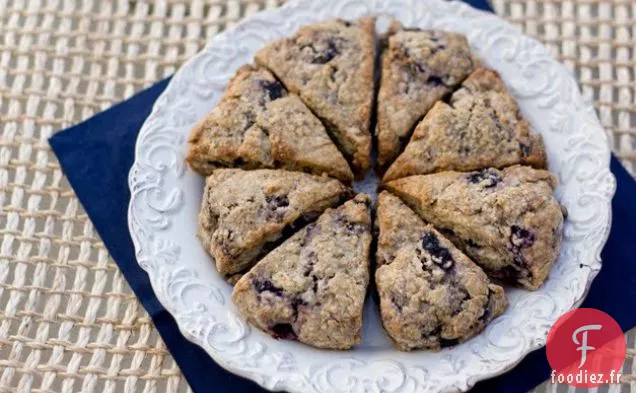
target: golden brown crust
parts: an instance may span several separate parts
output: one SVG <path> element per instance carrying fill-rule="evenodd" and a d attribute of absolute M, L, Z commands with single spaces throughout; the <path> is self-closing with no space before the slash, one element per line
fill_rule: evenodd
<path fill-rule="evenodd" d="M 428 225 L 408 207 L 395 196 L 386 191 L 382 191 L 378 196 L 374 224 L 376 228 L 377 238 L 376 263 L 378 267 L 392 262 L 397 252 L 403 245 L 415 243 L 419 238 L 421 232 L 425 230 Z"/>
<path fill-rule="evenodd" d="M 436 30 L 404 29 L 397 21 L 393 21 L 385 39 L 386 44 L 382 56 L 382 75 L 378 98 L 378 117 L 376 129 L 378 144 L 378 163 L 381 168 L 386 168 L 398 155 L 408 140 L 415 125 L 435 103 L 449 93 L 471 73 L 478 62 L 471 53 L 466 37 L 461 34 Z"/>
<path fill-rule="evenodd" d="M 348 349 L 359 343 L 364 301 L 369 280 L 369 267 L 371 236 L 370 197 L 359 193 L 355 198 L 336 209 L 329 209 L 314 223 L 307 226 L 271 252 L 238 281 L 231 296 L 237 307 L 253 325 L 278 338 L 294 339 L 319 348 Z"/>
<path fill-rule="evenodd" d="M 537 289 L 545 280 L 552 265 L 557 259 L 563 236 L 563 211 L 553 195 L 556 180 L 549 172 L 522 166 L 514 166 L 499 170 L 492 168 L 476 172 L 445 172 L 407 177 L 387 183 L 384 187 L 400 197 L 423 218 L 443 233 L 487 272 L 490 276 L 531 289 Z"/>
<path fill-rule="evenodd" d="M 293 37 L 279 40 L 260 50 L 255 56 L 256 62 L 270 69 L 285 85 L 290 91 L 297 94 L 323 121 L 345 155 L 357 170 L 362 172 L 370 167 L 371 135 L 370 130 L 370 120 L 372 109 L 374 86 L 375 36 L 375 18 L 367 17 L 353 22 L 349 22 L 338 19 L 301 27 Z"/>
<path fill-rule="evenodd" d="M 239 169 L 217 169 L 207 179 L 201 208 L 199 236 L 206 250 L 214 259 L 219 273 L 228 278 L 249 268 L 265 253 L 286 237 L 291 236 L 288 232 L 297 230 L 306 223 L 312 221 L 326 209 L 337 205 L 350 196 L 351 190 L 337 180 L 296 172 L 263 169 L 247 171 Z"/>
<path fill-rule="evenodd" d="M 230 82 L 221 101 L 211 113 L 194 127 L 189 140 L 189 149 L 187 160 L 193 169 L 204 175 L 209 175 L 217 167 L 239 167 L 247 169 L 264 168 L 282 168 L 290 170 L 307 171 L 318 175 L 325 173 L 344 181 L 352 181 L 353 175 L 345 159 L 330 139 L 323 125 L 302 102 L 296 95 L 289 93 L 268 70 L 247 65 L 240 68 Z"/>
<path fill-rule="evenodd" d="M 389 181 L 403 177 L 448 170 L 469 171 L 491 167 L 499 168 L 517 164 L 530 165 L 537 168 L 547 167 L 545 149 L 541 136 L 532 129 L 528 121 L 524 119 L 516 102 L 505 90 L 503 83 L 496 72 L 482 68 L 475 71 L 450 98 L 450 103 L 437 102 L 416 128 L 406 149 L 391 166 L 382 181 Z"/>
<path fill-rule="evenodd" d="M 479 267 L 430 225 L 423 225 L 410 232 L 410 239 L 396 247 L 391 245 L 388 254 L 393 254 L 395 258 L 386 261 L 376 272 L 375 276 L 380 300 L 380 309 L 383 325 L 397 348 L 408 351 L 423 348 L 437 350 L 460 343 L 479 333 L 493 319 L 502 313 L 508 305 L 502 288 L 489 282 L 488 278 Z M 392 218 L 398 220 L 404 218 L 409 221 L 416 219 L 415 213 L 408 210 L 396 197 L 386 193 L 380 204 L 395 204 L 396 206 L 384 210 L 400 211 L 405 214 Z M 388 233 L 384 238 L 391 237 L 395 233 Z"/>

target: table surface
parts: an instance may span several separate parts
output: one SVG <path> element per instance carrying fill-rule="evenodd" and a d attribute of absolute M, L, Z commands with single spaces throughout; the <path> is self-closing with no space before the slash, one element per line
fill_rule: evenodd
<path fill-rule="evenodd" d="M 0 0 L 0 225 L 0 392 L 185 392 L 190 390 L 147 315 L 139 304 L 101 242 L 60 169 L 46 139 L 56 131 L 90 117 L 173 72 L 206 43 L 207 39 L 249 14 L 280 5 L 283 0 L 162 0 L 158 1 L 98 0 Z M 595 102 L 598 113 L 617 155 L 632 174 L 636 173 L 636 16 L 636 0 L 492 0 L 497 13 L 543 42 L 578 78 L 584 95 Z M 598 388 L 602 392 L 636 392 L 636 330 L 627 335 L 630 354 L 622 372 L 630 376 L 623 385 Z M 573 388 L 543 385 L 535 391 L 574 392 Z"/>

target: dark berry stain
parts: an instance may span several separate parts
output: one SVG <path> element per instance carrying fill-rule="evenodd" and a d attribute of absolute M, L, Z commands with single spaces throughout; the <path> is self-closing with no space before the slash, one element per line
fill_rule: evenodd
<path fill-rule="evenodd" d="M 455 346 L 460 343 L 458 339 L 445 339 L 440 337 L 440 347 L 442 348 L 446 348 Z"/>
<path fill-rule="evenodd" d="M 438 76 L 434 75 L 431 75 L 427 78 L 426 83 L 427 84 L 433 86 L 445 86 L 445 84 L 442 78 Z"/>
<path fill-rule="evenodd" d="M 491 188 L 496 186 L 501 180 L 498 174 L 494 171 L 486 169 L 481 171 L 472 173 L 468 175 L 468 181 L 473 184 L 482 184 L 484 188 Z"/>
<path fill-rule="evenodd" d="M 293 329 L 292 325 L 288 323 L 279 323 L 281 324 L 276 324 L 271 327 L 271 330 L 275 338 L 279 338 L 284 339 L 293 340 L 297 339 L 297 336 Z"/>
<path fill-rule="evenodd" d="M 446 339 L 441 337 L 441 325 L 437 325 L 432 331 L 423 332 L 422 337 L 428 339 L 434 339 L 439 340 L 440 347 L 443 348 L 451 347 L 459 344 L 459 339 Z"/>
<path fill-rule="evenodd" d="M 520 142 L 519 145 L 522 156 L 523 157 L 527 157 L 530 153 L 530 148 L 529 146 L 525 144 Z"/>
<path fill-rule="evenodd" d="M 535 236 L 533 232 L 516 225 L 512 225 L 511 228 L 511 232 L 509 240 L 510 244 L 510 251 L 512 252 L 513 260 L 515 264 L 514 266 L 509 265 L 498 272 L 503 278 L 530 278 L 531 274 L 522 252 L 522 249 L 530 247 L 535 243 Z"/>
<path fill-rule="evenodd" d="M 291 301 L 291 306 L 295 315 L 298 311 L 298 307 L 307 305 L 307 304 L 302 298 L 298 297 L 294 297 Z"/>
<path fill-rule="evenodd" d="M 289 200 L 287 196 L 288 195 L 266 195 L 265 198 L 266 203 L 268 204 L 275 209 L 289 206 Z"/>
<path fill-rule="evenodd" d="M 283 292 L 283 289 L 276 286 L 269 280 L 265 279 L 264 280 L 256 279 L 253 281 L 253 285 L 255 289 L 258 293 L 267 292 L 265 291 L 270 292 L 275 294 L 276 295 L 281 296 Z"/>
<path fill-rule="evenodd" d="M 535 239 L 535 235 L 530 231 L 514 224 L 511 228 L 511 234 L 510 241 L 514 247 L 521 248 L 526 248 L 531 247 L 534 243 Z"/>
<path fill-rule="evenodd" d="M 260 87 L 266 91 L 268 95 L 270 100 L 276 100 L 285 96 L 286 95 L 286 91 L 282 84 L 278 81 L 266 81 L 262 80 L 260 83 Z"/>
<path fill-rule="evenodd" d="M 453 267 L 454 261 L 449 250 L 439 244 L 439 239 L 434 234 L 429 232 L 425 234 L 422 238 L 422 248 L 428 252 L 431 255 L 433 263 L 445 270 L 451 269 Z"/>

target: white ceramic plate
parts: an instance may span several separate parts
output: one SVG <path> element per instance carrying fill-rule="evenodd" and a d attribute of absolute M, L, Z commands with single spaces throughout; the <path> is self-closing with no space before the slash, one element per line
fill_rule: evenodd
<path fill-rule="evenodd" d="M 429 392 L 466 390 L 479 380 L 499 374 L 511 368 L 529 352 L 544 345 L 549 328 L 560 315 L 580 304 L 591 282 L 601 267 L 600 254 L 609 232 L 615 181 L 609 170 L 610 150 L 604 133 L 591 105 L 583 99 L 572 76 L 538 43 L 496 16 L 475 10 L 462 3 L 437 0 L 307 0 L 290 3 L 279 9 L 258 14 L 215 37 L 204 50 L 181 68 L 157 102 L 139 134 L 135 160 L 129 179 L 131 194 L 129 224 L 139 263 L 149 274 L 154 291 L 164 306 L 175 318 L 182 333 L 190 340 L 204 348 L 220 365 L 269 389 L 296 392 Z M 342 352 L 319 350 L 294 342 L 275 340 L 255 329 L 251 329 L 237 312 L 230 299 L 231 288 L 217 274 L 211 261 L 195 237 L 203 179 L 185 166 L 186 140 L 192 126 L 217 103 L 229 78 L 238 67 L 251 61 L 253 54 L 268 41 L 294 33 L 301 25 L 335 17 L 356 18 L 365 14 L 394 16 L 406 25 L 457 31 L 466 34 L 474 50 L 486 64 L 498 70 L 532 124 L 543 135 L 548 149 L 550 168 L 559 178 L 557 197 L 567 208 L 566 237 L 561 254 L 546 284 L 537 291 L 509 290 L 510 308 L 480 335 L 459 346 L 436 353 L 421 351 L 405 353 L 394 350 L 382 330 L 374 304 L 367 302 L 362 342 L 355 350 Z"/>

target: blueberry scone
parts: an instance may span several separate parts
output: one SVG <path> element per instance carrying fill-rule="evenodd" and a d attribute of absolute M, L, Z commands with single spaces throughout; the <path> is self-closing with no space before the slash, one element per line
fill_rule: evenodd
<path fill-rule="evenodd" d="M 502 287 L 490 283 L 484 272 L 450 242 L 429 226 L 429 230 L 420 233 L 421 239 L 419 243 L 400 248 L 394 261 L 390 264 L 382 266 L 376 271 L 375 278 L 380 300 L 380 310 L 383 326 L 398 349 L 407 351 L 417 349 L 426 349 L 437 350 L 458 344 L 478 334 L 490 321 L 503 313 L 508 305 Z"/>
<path fill-rule="evenodd" d="M 240 312 L 255 326 L 277 338 L 294 339 L 317 348 L 347 349 L 359 343 L 364 300 L 369 279 L 369 256 L 371 240 L 370 198 L 364 194 L 358 194 L 355 198 L 336 209 L 330 209 L 323 213 L 316 222 L 308 225 L 267 255 L 237 282 L 232 294 L 233 300 Z"/>
<path fill-rule="evenodd" d="M 500 286 L 491 283 L 485 274 L 477 265 L 430 225 L 426 223 L 397 197 L 385 191 L 378 196 L 377 221 L 378 232 L 376 284 L 379 293 L 381 318 L 387 332 L 399 349 L 408 350 L 423 348 L 435 350 L 464 341 L 477 334 L 492 320 L 504 312 L 507 304 L 503 290 Z"/>
<path fill-rule="evenodd" d="M 382 55 L 382 75 L 378 98 L 378 108 L 376 132 L 378 143 L 378 164 L 384 169 L 400 152 L 408 140 L 416 124 L 438 100 L 448 94 L 472 72 L 478 62 L 473 57 L 466 37 L 461 34 L 435 30 L 405 29 L 395 20 L 388 31 Z"/>
<path fill-rule="evenodd" d="M 370 120 L 374 98 L 374 65 L 376 48 L 375 37 L 375 18 L 363 18 L 354 22 L 350 22 L 338 19 L 301 27 L 293 37 L 281 39 L 267 46 L 258 52 L 255 58 L 257 63 L 268 68 L 281 80 L 288 90 L 298 95 L 322 120 L 342 151 L 357 170 L 363 171 L 370 167 L 371 134 L 370 129 Z"/>
<path fill-rule="evenodd" d="M 478 264 L 492 277 L 531 289 L 537 289 L 547 277 L 550 268 L 557 258 L 563 235 L 564 210 L 553 196 L 556 180 L 549 172 L 525 166 L 514 166 L 500 170 L 491 168 L 473 172 L 446 172 L 402 178 L 385 184 L 385 188 L 400 197 L 424 219 L 439 230 Z"/>
<path fill-rule="evenodd" d="M 351 196 L 351 190 L 337 180 L 298 172 L 262 169 L 249 171 L 238 169 L 217 169 L 207 178 L 199 220 L 199 236 L 206 250 L 214 259 L 218 272 L 229 280 L 248 269 L 261 257 L 305 224 L 317 218 L 325 209 L 338 205 Z"/>
<path fill-rule="evenodd" d="M 468 171 L 490 167 L 499 168 L 516 164 L 529 165 L 538 168 L 546 168 L 546 156 L 545 149 L 541 136 L 532 129 L 527 120 L 524 119 L 516 102 L 507 92 L 503 83 L 496 72 L 479 67 L 462 83 L 461 88 L 451 95 L 449 103 L 438 101 L 417 126 L 405 150 L 393 163 L 382 180 L 388 181 L 408 176 L 448 170 Z"/>
<path fill-rule="evenodd" d="M 320 175 L 324 173 L 345 181 L 353 180 L 353 175 L 346 161 L 329 137 L 323 125 L 303 103 L 297 95 L 289 93 L 277 79 L 266 69 L 246 65 L 240 68 L 230 82 L 222 99 L 212 112 L 193 129 L 189 142 L 189 151 L 187 159 L 192 167 L 201 174 L 208 175 L 217 167 L 264 168 L 280 168 L 305 171 Z"/>

